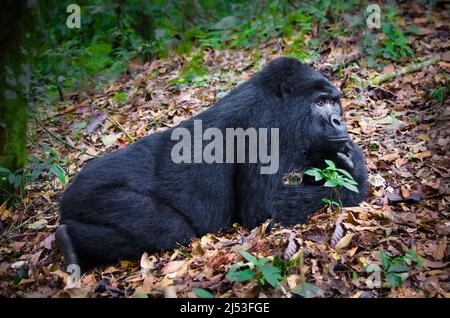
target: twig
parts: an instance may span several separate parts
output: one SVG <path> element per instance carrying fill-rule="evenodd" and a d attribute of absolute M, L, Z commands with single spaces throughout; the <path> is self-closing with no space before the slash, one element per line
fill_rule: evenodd
<path fill-rule="evenodd" d="M 15 225 L 11 224 L 0 236 L 0 240 L 2 239 L 6 239 L 10 238 L 10 234 L 14 231 L 16 231 L 22 228 L 29 223 L 30 223 L 31 220 L 35 219 L 39 216 L 45 213 L 52 208 L 54 207 L 52 206 L 50 206 L 45 209 L 41 211 L 37 212 L 33 215 L 28 218 L 28 219 L 17 225 Z M 27 206 L 26 209 L 28 209 L 31 204 Z"/>
<path fill-rule="evenodd" d="M 130 135 L 129 134 L 122 125 L 118 122 L 111 116 L 108 113 L 107 118 L 108 120 L 120 130 L 124 133 L 129 140 L 130 142 L 134 142 L 134 138 Z"/>
<path fill-rule="evenodd" d="M 60 116 L 65 114 L 70 113 L 82 107 L 86 107 L 87 106 L 83 103 L 79 103 L 77 104 L 76 104 L 66 108 L 63 110 L 55 114 L 55 116 Z"/>
<path fill-rule="evenodd" d="M 372 86 L 376 86 L 381 84 L 389 80 L 401 75 L 418 71 L 441 60 L 441 55 L 437 55 L 432 58 L 427 60 L 420 63 L 407 65 L 408 66 L 403 67 L 396 71 L 380 75 L 368 80 L 369 85 Z"/>
<path fill-rule="evenodd" d="M 46 127 L 43 124 L 39 118 L 36 118 L 36 122 L 38 123 L 40 127 L 44 129 L 48 134 L 61 143 L 66 146 L 81 153 L 86 154 L 92 157 L 97 157 L 97 155 L 92 154 L 87 151 L 87 149 L 84 149 L 84 150 L 70 144 L 52 132 Z"/>

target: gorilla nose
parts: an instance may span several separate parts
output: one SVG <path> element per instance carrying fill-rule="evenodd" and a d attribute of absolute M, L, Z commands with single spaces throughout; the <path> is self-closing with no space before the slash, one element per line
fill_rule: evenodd
<path fill-rule="evenodd" d="M 333 114 L 330 117 L 330 119 L 331 125 L 335 127 L 336 128 L 341 128 L 343 125 L 343 120 L 339 115 Z"/>

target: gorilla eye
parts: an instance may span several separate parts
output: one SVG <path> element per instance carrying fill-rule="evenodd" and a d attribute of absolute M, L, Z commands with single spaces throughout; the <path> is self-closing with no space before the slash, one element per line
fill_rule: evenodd
<path fill-rule="evenodd" d="M 318 106 L 322 106 L 326 104 L 327 102 L 327 98 L 325 97 L 319 97 L 316 102 L 316 103 Z"/>

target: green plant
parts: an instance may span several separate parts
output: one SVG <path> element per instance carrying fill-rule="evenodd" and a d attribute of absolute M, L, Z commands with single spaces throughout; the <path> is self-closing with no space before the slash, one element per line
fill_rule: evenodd
<path fill-rule="evenodd" d="M 388 59 L 395 61 L 403 57 L 409 56 L 414 57 L 414 54 L 408 44 L 408 39 L 403 32 L 395 20 L 396 19 L 397 11 L 394 6 L 387 6 L 386 19 L 385 23 L 382 24 L 382 30 L 386 37 L 382 42 L 384 46 L 384 51 L 383 56 Z"/>
<path fill-rule="evenodd" d="M 299 265 L 299 258 L 295 258 L 284 260 L 280 258 L 282 257 L 276 256 L 274 258 L 273 265 L 281 270 L 282 279 L 286 279 L 288 275 L 290 270 L 298 267 Z"/>
<path fill-rule="evenodd" d="M 116 92 L 113 98 L 113 100 L 114 104 L 118 105 L 119 104 L 123 104 L 127 102 L 128 96 L 126 92 Z"/>
<path fill-rule="evenodd" d="M 371 264 L 372 271 L 380 271 L 383 275 L 383 281 L 381 287 L 392 288 L 402 285 L 404 281 L 409 275 L 410 268 L 415 262 L 419 267 L 423 267 L 423 263 L 421 259 L 417 256 L 411 247 L 408 254 L 406 255 L 393 258 L 387 255 L 383 249 L 380 249 L 378 256 L 382 266 L 375 264 Z"/>
<path fill-rule="evenodd" d="M 43 173 L 47 175 L 47 176 L 52 175 L 57 176 L 60 182 L 64 187 L 66 184 L 66 180 L 64 171 L 58 163 L 60 159 L 59 159 L 54 151 L 47 147 L 45 148 L 48 153 L 46 158 L 42 160 L 38 159 L 34 154 L 31 158 L 30 173 L 30 181 L 32 182 L 36 180 Z"/>
<path fill-rule="evenodd" d="M 62 185 L 66 186 L 66 179 L 64 171 L 58 163 L 59 159 L 53 150 L 47 146 L 43 146 L 43 151 L 49 154 L 44 159 L 40 159 L 34 155 L 31 158 L 26 168 L 12 171 L 4 167 L 0 167 L 0 177 L 9 183 L 13 187 L 21 192 L 24 188 L 25 184 L 30 183 L 38 179 L 43 174 L 47 176 L 53 175 L 57 176 Z"/>
<path fill-rule="evenodd" d="M 363 43 L 364 49 L 369 67 L 373 67 L 375 64 L 376 57 L 382 57 L 391 60 L 395 62 L 402 58 L 411 57 L 415 57 L 414 53 L 408 43 L 408 38 L 402 30 L 396 20 L 397 18 L 397 11 L 395 7 L 387 4 L 385 17 L 382 21 L 381 37 L 379 31 L 371 32 L 364 32 Z M 359 22 L 359 27 L 362 25 Z"/>
<path fill-rule="evenodd" d="M 442 87 L 433 88 L 429 94 L 429 96 L 437 101 L 437 102 L 442 103 L 445 99 L 449 91 L 449 87 L 441 86 Z"/>
<path fill-rule="evenodd" d="M 254 279 L 263 286 L 268 282 L 272 287 L 277 288 L 282 277 L 281 275 L 282 269 L 277 267 L 273 264 L 268 264 L 269 260 L 268 258 L 262 258 L 258 260 L 256 257 L 245 251 L 241 248 L 234 249 L 249 263 L 237 263 L 231 266 L 230 269 L 226 275 L 226 278 L 232 282 L 242 282 Z"/>
<path fill-rule="evenodd" d="M 312 168 L 304 172 L 306 174 L 314 177 L 316 182 L 318 181 L 325 180 L 324 187 L 331 187 L 336 195 L 338 202 L 334 201 L 329 198 L 323 198 L 322 201 L 326 203 L 330 206 L 340 208 L 343 206 L 339 195 L 338 186 L 342 186 L 354 192 L 359 192 L 357 186 L 356 188 L 357 182 L 353 178 L 350 173 L 343 169 L 337 168 L 334 162 L 330 160 L 324 160 L 327 165 L 324 169 L 316 168 Z"/>
<path fill-rule="evenodd" d="M 214 296 L 209 292 L 203 289 L 199 288 L 193 288 L 193 290 L 192 290 L 196 295 L 199 298 L 214 298 Z"/>

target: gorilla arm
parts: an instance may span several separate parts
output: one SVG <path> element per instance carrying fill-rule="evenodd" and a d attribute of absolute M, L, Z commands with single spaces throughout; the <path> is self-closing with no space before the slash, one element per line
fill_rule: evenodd
<path fill-rule="evenodd" d="M 291 225 L 301 223 L 306 221 L 308 215 L 321 209 L 326 205 L 321 198 L 330 198 L 336 201 L 336 196 L 332 188 L 311 184 L 302 183 L 297 186 L 286 185 L 282 184 L 276 196 L 277 199 L 274 206 L 274 221 L 282 223 L 284 225 Z M 348 144 L 349 148 L 342 152 L 338 152 L 337 157 L 337 161 L 338 165 L 350 172 L 357 183 L 359 193 L 353 192 L 341 186 L 338 188 L 339 196 L 343 206 L 354 206 L 363 201 L 366 196 L 368 189 L 368 179 L 363 157 L 362 151 L 357 145 L 350 141 Z"/>

